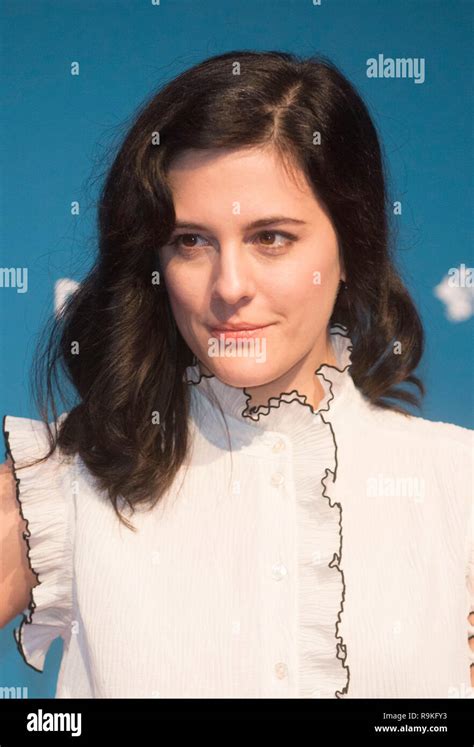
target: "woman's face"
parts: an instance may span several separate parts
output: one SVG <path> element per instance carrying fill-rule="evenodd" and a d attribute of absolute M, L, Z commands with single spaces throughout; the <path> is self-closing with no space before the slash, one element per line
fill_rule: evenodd
<path fill-rule="evenodd" d="M 160 257 L 171 306 L 181 335 L 200 362 L 201 369 L 236 387 L 257 387 L 273 382 L 303 381 L 305 375 L 312 377 L 315 369 L 330 356 L 327 328 L 343 273 L 340 261 L 336 234 L 329 219 L 300 172 L 289 174 L 273 150 L 187 150 L 173 162 L 169 175 L 176 215 L 176 226 L 168 243 L 160 249 Z M 245 324 L 260 327 L 250 334 L 225 332 L 214 328 Z"/>

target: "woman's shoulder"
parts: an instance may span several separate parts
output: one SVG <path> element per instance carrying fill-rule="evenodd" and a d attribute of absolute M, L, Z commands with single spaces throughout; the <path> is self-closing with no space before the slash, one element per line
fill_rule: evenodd
<path fill-rule="evenodd" d="M 50 445 L 46 423 L 40 419 L 5 414 L 3 417 L 2 428 L 7 455 L 13 462 L 15 466 L 21 466 L 23 461 L 27 462 L 43 458 L 49 451 Z M 72 463 L 73 458 L 65 454 L 57 447 L 45 463 L 60 465 L 65 469 Z M 58 429 L 68 413 L 64 412 L 56 420 L 49 423 L 49 428 L 53 431 L 55 424 Z"/>
<path fill-rule="evenodd" d="M 422 436 L 430 441 L 436 442 L 442 444 L 453 443 L 472 449 L 474 442 L 474 430 L 451 422 L 432 420 L 419 416 L 410 416 L 410 428 L 418 435 Z"/>
<path fill-rule="evenodd" d="M 453 471 L 453 481 L 462 474 L 464 480 L 474 466 L 474 430 L 451 422 L 429 419 L 420 415 L 406 414 L 390 409 L 377 407 L 366 402 L 364 408 L 365 429 L 358 420 L 359 432 L 365 436 L 362 440 L 370 451 L 396 453 L 402 459 L 412 463 L 420 459 L 420 467 L 430 461 L 435 471 L 439 469 Z"/>
<path fill-rule="evenodd" d="M 392 432 L 397 433 L 402 431 L 407 439 L 423 439 L 422 443 L 441 444 L 456 444 L 471 450 L 474 445 L 474 429 L 446 421 L 432 420 L 421 415 L 407 414 L 390 409 L 379 407 L 366 403 L 366 408 L 367 421 L 377 430 L 382 430 L 386 433 Z"/>

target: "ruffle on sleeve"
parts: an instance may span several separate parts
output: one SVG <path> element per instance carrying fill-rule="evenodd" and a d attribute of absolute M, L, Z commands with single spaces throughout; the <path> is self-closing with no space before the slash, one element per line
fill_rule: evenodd
<path fill-rule="evenodd" d="M 6 448 L 13 462 L 17 494 L 22 516 L 26 521 L 26 529 L 23 534 L 27 543 L 29 564 L 39 583 L 32 589 L 30 603 L 23 613 L 23 620 L 14 634 L 18 649 L 26 663 L 42 673 L 46 654 L 52 641 L 60 635 L 67 641 L 71 633 L 72 589 L 73 503 L 72 498 L 74 478 L 69 460 L 57 450 L 45 461 L 18 470 L 20 466 L 45 455 L 50 448 L 44 424 L 40 421 L 5 415 L 3 426 Z M 68 413 L 64 413 L 58 419 L 58 424 Z"/>

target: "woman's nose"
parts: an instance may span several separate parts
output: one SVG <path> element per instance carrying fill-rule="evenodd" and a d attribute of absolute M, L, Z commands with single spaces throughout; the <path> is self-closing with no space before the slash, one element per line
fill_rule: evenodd
<path fill-rule="evenodd" d="M 249 259 L 245 248 L 240 244 L 234 244 L 221 247 L 221 251 L 217 254 L 214 279 L 214 292 L 223 300 L 228 304 L 234 304 L 240 300 L 243 296 L 251 296 L 254 290 L 254 286 Z"/>

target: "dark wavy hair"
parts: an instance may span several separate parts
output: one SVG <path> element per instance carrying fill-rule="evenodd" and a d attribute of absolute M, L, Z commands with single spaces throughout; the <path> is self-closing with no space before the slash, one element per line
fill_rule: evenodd
<path fill-rule="evenodd" d="M 50 320 L 46 344 L 41 341 L 34 361 L 35 399 L 44 424 L 50 423 L 49 406 L 56 422 L 55 385 L 62 396 L 61 374 L 72 384 L 77 401 L 53 433 L 48 425 L 49 457 L 57 446 L 67 454 L 78 454 L 109 497 L 120 520 L 133 529 L 117 509 L 120 495 L 132 509 L 141 501 L 153 507 L 173 482 L 188 450 L 189 385 L 184 380 L 185 368 L 196 360 L 176 326 L 163 277 L 158 285 L 151 280 L 160 269 L 157 249 L 167 242 L 174 227 L 175 215 L 167 174 L 173 159 L 185 149 L 274 147 L 285 162 L 295 165 L 305 174 L 318 200 L 325 206 L 336 231 L 346 272 L 347 290 L 338 294 L 330 322 L 345 325 L 353 343 L 351 373 L 354 383 L 372 404 L 408 415 L 403 402 L 419 407 L 425 386 L 413 373 L 423 354 L 424 335 L 420 317 L 394 265 L 384 162 L 375 126 L 359 94 L 333 63 L 320 55 L 303 58 L 284 52 L 233 51 L 204 60 L 166 84 L 140 108 L 111 165 L 101 191 L 98 211 L 99 253 L 91 270 L 56 318 Z M 160 427 L 152 423 L 153 412 L 160 412 Z M 399 385 L 413 384 L 419 392 L 411 392 Z M 393 355 L 394 343 L 401 344 L 401 355 Z M 320 132 L 321 144 L 314 144 L 314 132 Z M 71 351 L 74 343 L 79 345 L 79 355 Z"/>

